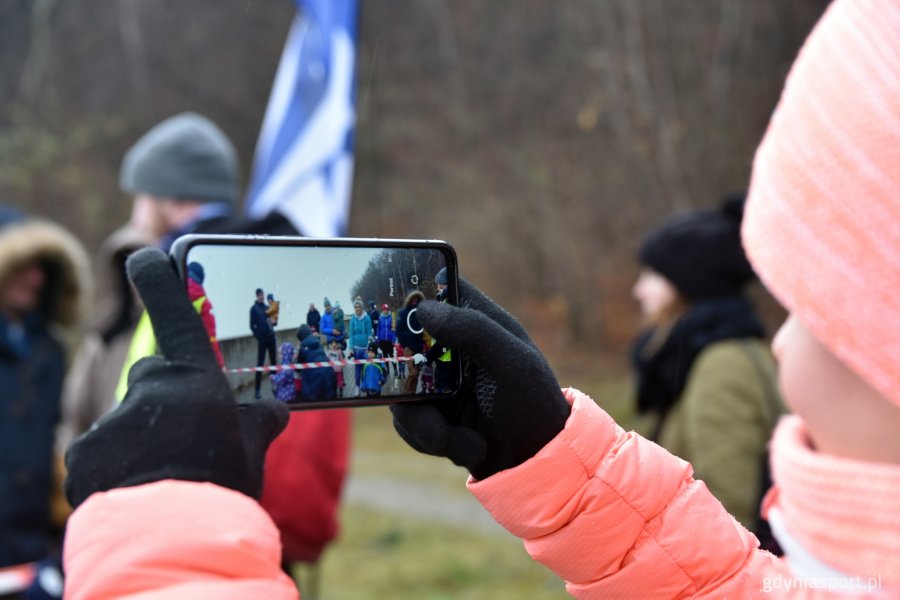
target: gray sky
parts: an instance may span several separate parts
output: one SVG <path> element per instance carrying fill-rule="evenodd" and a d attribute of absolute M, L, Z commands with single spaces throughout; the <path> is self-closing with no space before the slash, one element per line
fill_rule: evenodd
<path fill-rule="evenodd" d="M 217 335 L 219 340 L 250 335 L 249 311 L 255 300 L 255 288 L 262 288 L 266 294 L 273 293 L 280 302 L 280 311 L 277 329 L 295 329 L 305 322 L 310 301 L 315 304 L 320 313 L 324 313 L 323 300 L 327 296 L 333 304 L 338 300 L 347 316 L 353 313 L 349 288 L 363 275 L 371 259 L 380 252 L 382 248 L 364 248 L 298 247 L 199 245 L 190 250 L 188 261 L 202 263 L 205 273 L 204 288 L 212 305 L 217 324 Z"/>

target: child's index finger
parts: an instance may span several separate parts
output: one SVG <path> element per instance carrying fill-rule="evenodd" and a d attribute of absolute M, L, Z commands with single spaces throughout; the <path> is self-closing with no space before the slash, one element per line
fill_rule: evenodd
<path fill-rule="evenodd" d="M 143 301 L 152 323 L 158 347 L 162 355 L 168 360 L 210 366 L 214 371 L 216 363 L 206 332 L 200 319 L 188 298 L 184 284 L 177 276 L 166 254 L 155 248 L 144 248 L 131 255 L 126 262 L 127 273 Z"/>

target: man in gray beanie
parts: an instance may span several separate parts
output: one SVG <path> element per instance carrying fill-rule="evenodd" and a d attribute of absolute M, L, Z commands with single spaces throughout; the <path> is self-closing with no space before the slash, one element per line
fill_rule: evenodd
<path fill-rule="evenodd" d="M 133 207 L 130 225 L 152 243 L 167 251 L 175 239 L 188 233 L 297 235 L 297 231 L 284 216 L 274 212 L 259 221 L 234 215 L 240 192 L 239 162 L 235 148 L 221 129 L 206 117 L 189 111 L 165 119 L 141 137 L 126 153 L 120 169 L 120 188 L 133 196 Z M 116 396 L 121 401 L 127 390 L 127 376 L 131 366 L 155 347 L 153 330 L 145 313 L 130 326 L 126 358 L 117 377 Z M 71 377 L 83 376 L 82 372 L 72 372 Z M 72 406 L 69 410 L 78 411 L 80 407 Z M 83 368 L 89 365 L 76 363 Z"/>
<path fill-rule="evenodd" d="M 162 121 L 145 134 L 126 153 L 120 170 L 120 188 L 134 197 L 131 223 L 138 229 L 154 238 L 166 250 L 176 238 L 187 233 L 242 233 L 284 235 L 298 235 L 296 231 L 281 214 L 272 213 L 260 221 L 233 216 L 240 189 L 239 163 L 236 150 L 222 130 L 207 118 L 193 112 L 185 112 Z"/>

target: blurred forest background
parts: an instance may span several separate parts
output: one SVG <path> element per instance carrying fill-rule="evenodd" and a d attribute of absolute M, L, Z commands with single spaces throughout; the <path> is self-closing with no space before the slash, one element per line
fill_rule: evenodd
<path fill-rule="evenodd" d="M 715 204 L 723 194 L 747 186 L 751 161 L 797 49 L 827 4 L 827 0 L 491 0 L 364 0 L 360 3 L 356 159 L 350 235 L 447 239 L 457 248 L 463 273 L 522 318 L 550 355 L 576 348 L 600 348 L 619 354 L 638 323 L 629 291 L 637 271 L 632 255 L 642 233 L 676 210 Z M 129 216 L 130 200 L 117 189 L 117 173 L 124 150 L 158 120 L 186 109 L 204 113 L 222 126 L 237 145 L 246 179 L 273 77 L 295 6 L 287 0 L 78 0 L 0 0 L 0 199 L 53 218 L 75 231 L 91 249 Z"/>
<path fill-rule="evenodd" d="M 552 363 L 562 384 L 580 386 L 625 425 L 629 409 L 625 348 L 639 324 L 630 290 L 638 271 L 633 252 L 644 233 L 675 211 L 716 204 L 724 193 L 746 188 L 753 156 L 798 48 L 828 3 L 823 0 L 360 0 L 357 94 L 356 164 L 349 235 L 446 239 L 457 248 L 462 273 L 521 318 Z M 203 113 L 221 125 L 237 145 L 246 181 L 274 74 L 296 6 L 290 0 L 0 0 L 0 200 L 62 222 L 95 251 L 103 238 L 129 218 L 131 200 L 118 190 L 117 175 L 124 150 L 157 121 L 186 109 Z M 464 489 L 461 469 L 411 451 L 394 433 L 387 410 L 355 410 L 352 474 L 344 495 L 341 539 L 329 551 L 322 572 L 324 596 L 331 600 L 406 597 L 445 600 L 565 597 L 560 579 L 526 557 L 520 543 L 494 524 L 483 530 L 484 513 Z M 384 494 L 373 494 L 373 483 L 386 482 Z"/>

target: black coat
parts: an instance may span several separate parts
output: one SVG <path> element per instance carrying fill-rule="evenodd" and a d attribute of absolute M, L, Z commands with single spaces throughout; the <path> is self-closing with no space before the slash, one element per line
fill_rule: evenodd
<path fill-rule="evenodd" d="M 0 459 L 0 538 L 0 567 L 37 560 L 49 552 L 50 530 L 50 499 L 53 486 L 53 452 L 55 428 L 60 418 L 60 397 L 65 369 L 64 351 L 41 321 L 33 321 L 27 325 L 27 336 L 30 347 L 26 356 L 22 356 L 4 341 L 0 341 L 0 436 L 4 448 Z"/>
<path fill-rule="evenodd" d="M 251 234 L 297 236 L 298 232 L 284 216 L 276 212 L 271 212 L 261 219 L 253 219 L 241 216 L 224 216 L 198 221 L 193 228 L 193 232 L 207 234 Z"/>
<path fill-rule="evenodd" d="M 319 331 L 320 321 L 321 323 L 321 316 L 318 310 L 316 309 L 307 312 L 306 323 L 308 326 L 316 331 Z"/>
<path fill-rule="evenodd" d="M 300 397 L 300 401 L 310 402 L 330 400 L 335 398 L 336 388 L 336 374 L 331 366 L 299 370 L 302 383 Z M 329 360 L 321 344 L 319 334 L 310 334 L 300 341 L 300 348 L 298 354 L 298 362 L 302 363 L 315 362 L 325 362 Z"/>
<path fill-rule="evenodd" d="M 434 376 L 436 387 L 444 389 L 455 389 L 458 384 L 459 369 L 456 359 L 457 354 L 448 348 L 436 341 L 425 355 L 427 361 L 434 364 Z M 440 359 L 449 351 L 451 360 L 445 361 Z"/>
<path fill-rule="evenodd" d="M 422 353 L 424 350 L 424 340 L 421 327 L 416 313 L 409 314 L 417 308 L 414 306 L 406 306 L 398 312 L 397 320 L 395 328 L 397 339 L 401 346 L 409 349 L 414 353 Z M 415 333 L 410 329 L 410 325 L 414 330 L 420 333 Z"/>
<path fill-rule="evenodd" d="M 165 252 L 178 237 L 188 234 L 242 234 L 296 236 L 300 234 L 284 216 L 277 212 L 273 212 L 260 219 L 254 219 L 242 216 L 228 215 L 215 216 L 188 223 L 182 227 L 166 234 L 160 242 L 160 246 Z"/>
<path fill-rule="evenodd" d="M 377 331 L 378 323 L 380 316 L 381 316 L 379 310 L 374 309 L 368 313 L 373 325 L 373 336 L 377 335 Z"/>
<path fill-rule="evenodd" d="M 250 328 L 255 338 L 261 342 L 267 342 L 275 336 L 272 326 L 268 322 L 266 313 L 267 307 L 265 303 L 257 301 L 253 305 L 250 310 Z"/>

